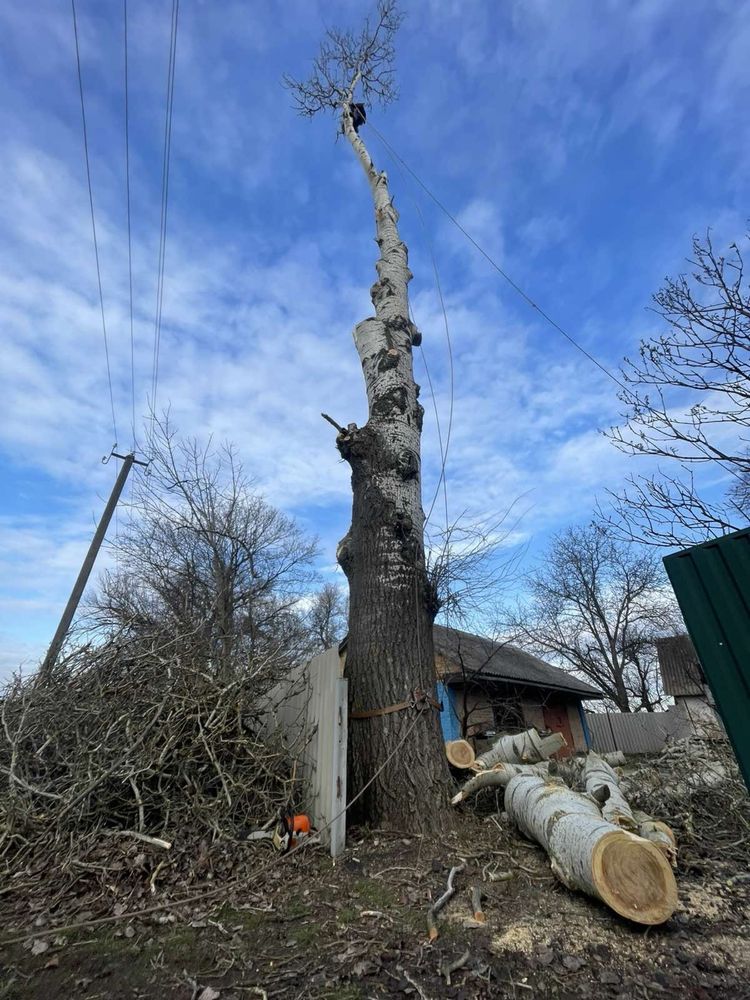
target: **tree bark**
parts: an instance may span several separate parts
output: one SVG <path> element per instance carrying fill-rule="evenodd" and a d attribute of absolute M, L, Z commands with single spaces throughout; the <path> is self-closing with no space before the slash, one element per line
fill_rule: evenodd
<path fill-rule="evenodd" d="M 639 825 L 634 818 L 631 808 L 620 789 L 618 777 L 610 765 L 596 753 L 589 752 L 584 767 L 583 777 L 587 793 L 600 804 L 603 817 L 611 823 L 636 833 Z"/>
<path fill-rule="evenodd" d="M 367 176 L 375 209 L 378 278 L 370 292 L 376 314 L 355 326 L 354 339 L 362 365 L 368 401 L 368 421 L 362 429 L 352 425 L 338 434 L 337 447 L 352 469 L 353 506 L 351 528 L 338 547 L 337 558 L 349 582 L 350 604 L 346 667 L 350 694 L 350 712 L 369 712 L 409 700 L 416 689 L 436 696 L 432 626 L 438 603 L 426 573 L 423 538 L 424 520 L 421 498 L 421 436 L 423 412 L 413 374 L 412 349 L 421 339 L 409 316 L 407 285 L 411 278 L 406 247 L 399 237 L 397 212 L 392 202 L 385 173 L 378 172 L 355 128 L 347 105 L 342 114 L 343 130 Z M 423 702 L 421 709 L 402 710 L 349 722 L 349 798 L 365 790 L 352 809 L 352 819 L 405 830 L 436 832 L 450 825 L 448 810 L 449 776 L 437 710 Z"/>

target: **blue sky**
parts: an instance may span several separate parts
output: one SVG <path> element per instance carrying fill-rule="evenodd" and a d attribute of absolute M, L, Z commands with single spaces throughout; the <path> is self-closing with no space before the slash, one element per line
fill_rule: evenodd
<path fill-rule="evenodd" d="M 747 106 L 750 95 L 750 5 L 720 0 L 403 0 L 407 16 L 399 41 L 400 101 L 371 118 L 402 156 L 507 271 L 599 360 L 612 368 L 660 325 L 645 309 L 665 274 L 682 270 L 692 234 L 712 226 L 720 243 L 742 236 L 748 212 Z M 375 252 L 369 196 L 361 172 L 330 119 L 300 120 L 280 82 L 281 74 L 305 75 L 324 24 L 357 25 L 367 3 L 181 1 L 177 55 L 168 236 L 158 407 L 171 405 L 173 420 L 184 434 L 231 439 L 268 497 L 322 538 L 321 568 L 332 567 L 335 542 L 349 526 L 349 483 L 321 409 L 343 423 L 364 421 L 364 393 L 350 329 L 368 313 Z M 99 462 L 113 444 L 85 176 L 70 6 L 50 1 L 7 0 L 0 8 L 0 339 L 0 671 L 35 661 L 52 632 L 117 469 Z M 455 422 L 448 467 L 450 511 L 501 512 L 522 494 L 525 513 L 514 536 L 533 560 L 552 531 L 588 518 L 596 498 L 636 469 L 599 434 L 620 416 L 614 385 L 526 306 L 388 158 L 375 136 L 363 131 L 377 164 L 387 167 L 411 255 L 413 304 L 444 422 L 450 401 L 446 343 L 429 251 L 433 246 L 443 287 L 455 357 Z M 124 158 L 122 4 L 108 0 L 77 0 L 94 191 L 120 448 L 130 444 L 130 359 Z M 169 0 L 129 0 L 131 157 L 137 413 L 144 415 L 150 377 L 157 264 L 161 157 L 170 7 Z M 430 400 L 426 400 L 425 497 L 432 493 L 440 462 Z"/>

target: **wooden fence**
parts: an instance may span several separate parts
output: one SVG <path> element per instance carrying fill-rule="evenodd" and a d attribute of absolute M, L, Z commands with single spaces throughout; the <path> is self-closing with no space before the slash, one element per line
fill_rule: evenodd
<path fill-rule="evenodd" d="M 330 847 L 330 854 L 335 857 L 343 851 L 345 844 L 346 822 L 345 812 L 347 777 L 346 769 L 348 724 L 347 681 L 342 675 L 341 660 L 335 648 L 318 655 L 308 663 L 294 670 L 270 691 L 264 700 L 263 712 L 270 726 L 279 727 L 288 743 L 300 748 L 300 776 L 305 786 L 304 808 L 316 829 L 321 830 L 321 840 Z"/>

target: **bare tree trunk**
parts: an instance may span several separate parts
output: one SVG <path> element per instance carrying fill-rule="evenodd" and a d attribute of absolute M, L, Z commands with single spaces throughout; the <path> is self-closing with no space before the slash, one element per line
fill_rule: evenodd
<path fill-rule="evenodd" d="M 435 697 L 435 677 L 432 625 L 437 606 L 425 572 L 420 446 L 423 412 L 413 374 L 412 348 L 420 336 L 409 318 L 407 285 L 411 278 L 406 247 L 401 240 L 385 173 L 377 172 L 346 107 L 343 113 L 343 129 L 367 176 L 375 207 L 378 279 L 370 291 L 376 315 L 357 324 L 353 335 L 362 365 L 368 400 L 368 422 L 361 428 L 351 425 L 337 437 L 337 447 L 352 469 L 353 507 L 351 528 L 338 547 L 337 558 L 349 580 L 350 606 L 346 669 L 352 712 L 368 712 L 408 701 L 417 689 Z M 445 828 L 450 822 L 447 811 L 449 782 L 438 713 L 432 705 L 422 702 L 422 709 L 401 710 L 349 722 L 350 796 L 357 794 L 377 774 L 353 809 L 353 816 L 380 825 L 426 832 Z"/>

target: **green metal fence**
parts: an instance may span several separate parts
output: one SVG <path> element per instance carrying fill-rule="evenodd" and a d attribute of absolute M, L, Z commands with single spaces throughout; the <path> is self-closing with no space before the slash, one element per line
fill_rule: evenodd
<path fill-rule="evenodd" d="M 665 557 L 663 561 L 716 704 L 736 753 L 745 782 L 750 790 L 750 528 L 739 531 Z"/>

